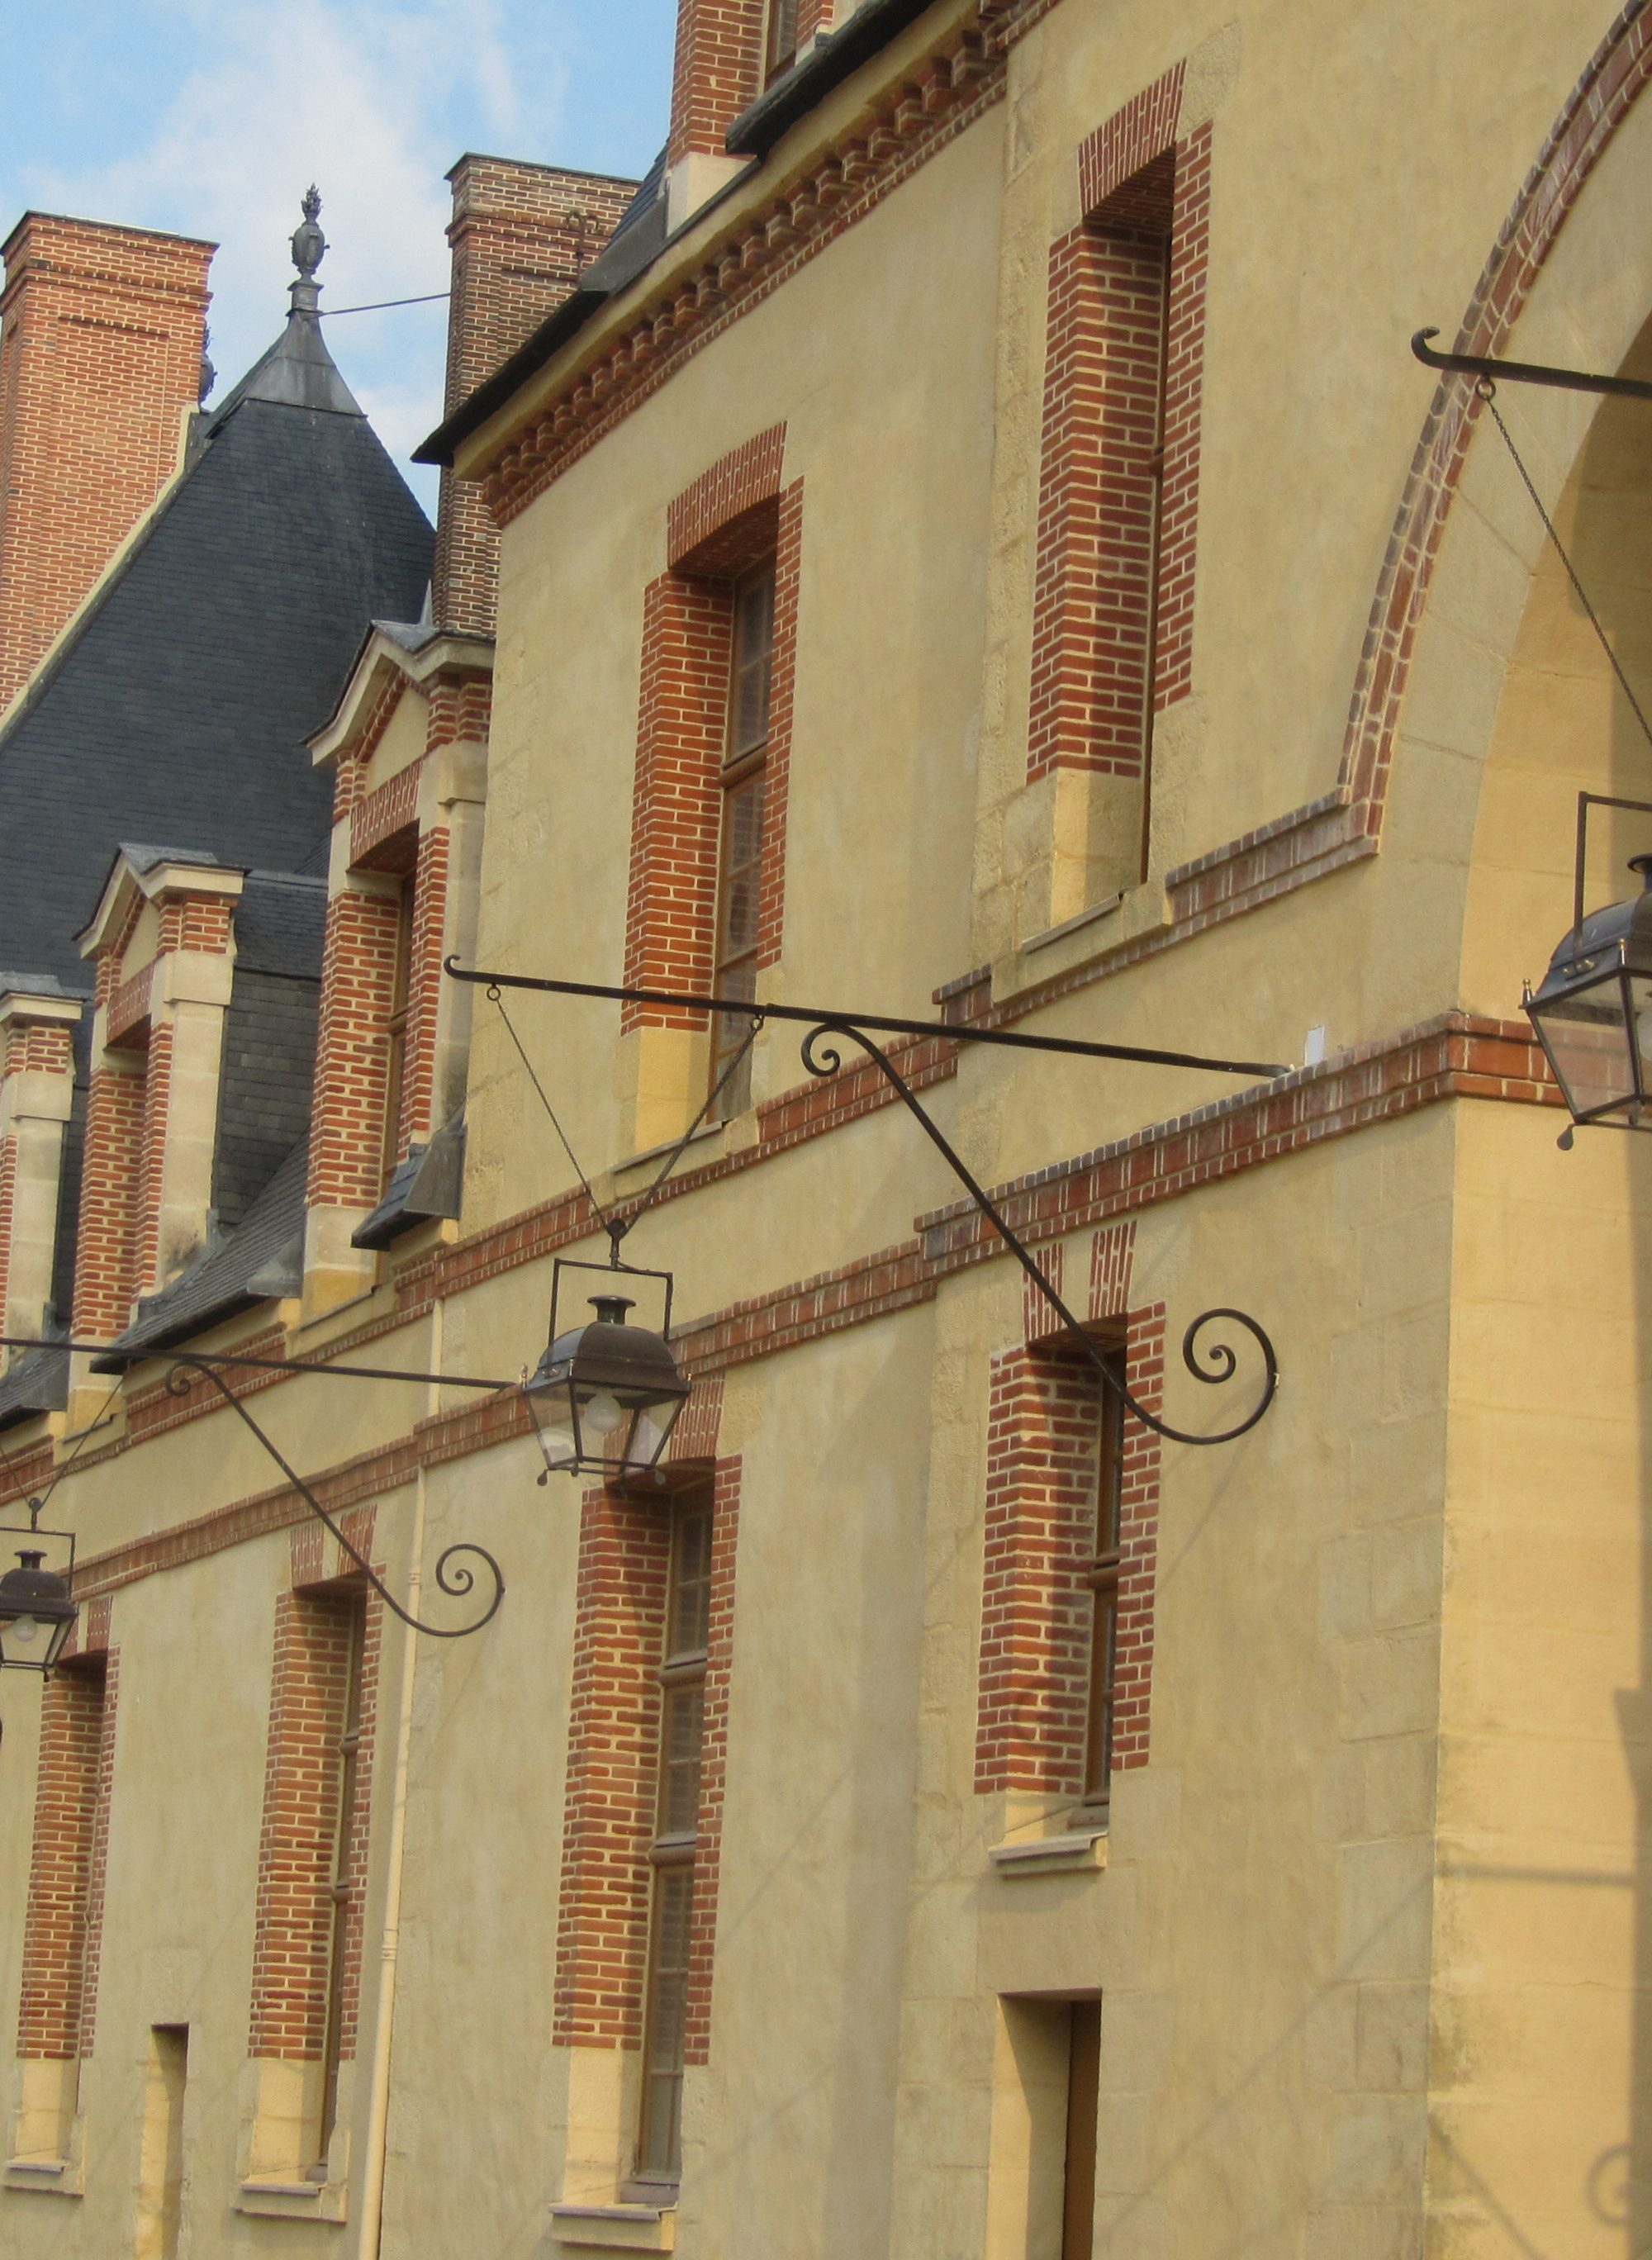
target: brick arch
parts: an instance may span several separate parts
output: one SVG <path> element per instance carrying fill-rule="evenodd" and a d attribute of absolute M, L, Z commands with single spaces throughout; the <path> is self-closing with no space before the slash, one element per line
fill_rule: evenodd
<path fill-rule="evenodd" d="M 1108 960 L 1112 971 L 1377 852 L 1380 845 L 1401 717 L 1449 517 L 1482 413 L 1469 378 L 1446 374 L 1437 386 L 1420 432 L 1379 573 L 1351 694 L 1337 783 L 1323 795 L 1177 867 L 1166 875 L 1173 921 L 1166 934 L 1142 936 Z M 1503 354 L 1587 181 L 1652 78 L 1652 0 L 1627 0 L 1563 104 L 1493 243 L 1453 342 L 1455 351 L 1483 355 Z"/>
<path fill-rule="evenodd" d="M 1375 841 L 1380 835 L 1401 705 L 1447 521 L 1481 411 L 1469 379 L 1446 374 L 1437 386 L 1418 440 L 1379 576 L 1351 702 L 1336 798 L 1350 807 L 1354 829 Z M 1652 0 L 1627 0 L 1555 120 L 1505 219 L 1470 297 L 1451 349 L 1475 355 L 1501 354 L 1587 179 L 1652 77 Z"/>

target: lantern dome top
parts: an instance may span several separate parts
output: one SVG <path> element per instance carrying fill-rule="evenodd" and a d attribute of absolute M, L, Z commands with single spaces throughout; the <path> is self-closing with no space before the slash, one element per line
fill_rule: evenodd
<path fill-rule="evenodd" d="M 1652 972 L 1652 855 L 1639 855 L 1630 860 L 1628 868 L 1642 879 L 1641 892 L 1594 912 L 1563 936 L 1552 954 L 1548 969 L 1534 1001 L 1541 1003 L 1570 983 L 1582 971 L 1592 969 L 1592 962 L 1621 948 L 1625 963 L 1632 969 Z"/>

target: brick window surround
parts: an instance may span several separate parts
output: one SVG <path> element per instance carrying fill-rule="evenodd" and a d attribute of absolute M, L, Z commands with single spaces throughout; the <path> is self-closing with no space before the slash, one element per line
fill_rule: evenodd
<path fill-rule="evenodd" d="M 256 1899 L 249 2052 L 254 2058 L 319 2063 L 326 2054 L 331 2015 L 340 2063 L 354 2059 L 358 2038 L 363 1925 L 382 1614 L 377 1598 L 356 1578 L 297 1584 L 277 1598 L 271 1703 Z M 347 1713 L 352 1659 L 359 1669 L 358 1743 L 352 1813 L 340 1812 L 340 1741 Z M 350 1848 L 349 1871 L 337 1881 L 346 1892 L 340 1966 L 334 1970 L 335 1865 L 341 1829 Z M 319 1558 L 295 1563 L 296 1578 L 321 1567 Z M 352 1537 L 366 1551 L 370 1545 L 370 1524 Z"/>
<path fill-rule="evenodd" d="M 1182 72 L 1179 65 L 1089 139 L 1077 154 L 1083 220 L 1051 246 L 1027 766 L 1029 783 L 1060 767 L 1143 778 L 1155 714 L 1187 696 L 1191 685 L 1191 646 L 1211 161 L 1210 124 L 1177 139 Z"/>
<path fill-rule="evenodd" d="M 670 1546 L 670 1501 L 602 1487 L 585 1493 L 579 1545 L 571 1707 L 552 2040 L 560 2046 L 637 2049 L 642 2043 L 653 1879 L 649 1854 L 656 1829 L 662 1695 L 660 1682 Z M 708 2061 L 718 1882 L 725 1789 L 740 1475 L 738 1458 L 675 1464 L 674 1482 L 709 1487 L 712 1513 L 710 1622 L 685 2025 L 685 2062 L 695 2066 Z"/>
<path fill-rule="evenodd" d="M 141 893 L 132 900 L 123 926 L 97 943 L 94 1050 L 88 1096 L 75 1275 L 73 1323 L 76 1335 L 108 1340 L 128 1326 L 136 1300 L 161 1284 L 166 1265 L 200 1243 L 210 1194 L 210 1148 L 204 1172 L 198 1150 L 186 1173 L 181 1150 L 169 1150 L 175 1053 L 187 1014 L 186 1090 L 207 1065 L 217 1075 L 228 975 L 161 1003 L 168 960 L 227 960 L 232 949 L 233 895 L 177 889 L 161 893 L 154 956 L 123 979 L 122 957 L 144 906 Z M 168 1227 L 168 1202 L 178 1212 Z"/>
<path fill-rule="evenodd" d="M 977 1794 L 1007 1791 L 1080 1799 L 1083 1793 L 1094 1605 L 1089 1570 L 1094 1554 L 1102 1382 L 1088 1358 L 1048 1335 L 996 1353 L 990 1366 L 983 1587 L 975 1777 Z M 1126 1412 L 1122 1427 L 1119 1577 L 1111 1763 L 1113 1773 L 1148 1763 L 1159 1497 L 1159 1440 Z M 1123 1348 L 1126 1384 L 1139 1401 L 1156 1413 L 1162 1400 L 1164 1320 L 1162 1304 L 1125 1310 L 1132 1226 L 1098 1232 L 1091 1269 L 1091 1317 L 1099 1339 Z"/>
<path fill-rule="evenodd" d="M 109 1647 L 109 1608 L 106 1600 L 83 1612 L 80 1642 L 48 1680 L 43 1691 L 33 1843 L 25 1929 L 18 2049 L 18 2057 L 73 2063 L 93 2053 L 117 1712 L 118 1653 Z"/>
<path fill-rule="evenodd" d="M 466 741 L 484 745 L 490 724 L 490 685 L 478 674 L 424 686 L 397 674 L 382 690 L 351 749 L 335 761 L 333 821 L 347 832 L 345 880 L 330 893 L 322 973 L 307 1198 L 311 1207 L 366 1212 L 382 1198 L 388 1169 L 440 1127 L 454 1100 L 440 1068 L 444 1006 L 443 956 L 456 943 L 452 811 L 427 805 L 445 748 Z M 373 755 L 405 697 L 426 701 L 426 752 L 374 788 L 367 783 Z"/>
<path fill-rule="evenodd" d="M 803 507 L 802 481 L 782 485 L 785 428 L 780 425 L 730 453 L 680 496 L 668 512 L 667 570 L 646 592 L 625 962 L 625 984 L 706 991 L 713 972 L 723 765 L 726 748 L 734 585 L 740 574 L 769 555 L 776 564 L 756 965 L 760 970 L 778 962 L 782 944 L 787 809 Z M 654 1006 L 626 1005 L 621 1026 L 703 1028 L 707 1016 Z"/>

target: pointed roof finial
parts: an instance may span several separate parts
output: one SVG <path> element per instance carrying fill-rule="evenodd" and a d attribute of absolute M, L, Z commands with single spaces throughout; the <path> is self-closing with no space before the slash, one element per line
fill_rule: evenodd
<path fill-rule="evenodd" d="M 318 220 L 322 199 L 313 183 L 302 198 L 303 220 L 290 240 L 291 257 L 299 276 L 290 286 L 292 311 L 314 313 L 318 306 L 318 286 L 315 281 L 315 274 L 328 247 Z"/>

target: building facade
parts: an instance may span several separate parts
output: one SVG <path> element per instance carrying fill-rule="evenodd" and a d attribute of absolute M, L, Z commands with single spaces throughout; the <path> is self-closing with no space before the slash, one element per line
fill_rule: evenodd
<path fill-rule="evenodd" d="M 240 1237 L 161 1263 L 177 1171 L 218 1157 L 146 1130 L 137 1197 L 81 1192 L 61 1402 L 16 1405 L 0 1484 L 77 1539 L 77 1653 L 47 1685 L 7 1677 L 0 1985 L 19 2035 L 0 2210 L 7 2252 L 254 2256 L 318 2238 L 383 2260 L 676 2250 L 690 2260 L 1146 2260 L 1239 2252 L 1298 2260 L 1634 2259 L 1652 2241 L 1642 1251 L 1650 1187 L 1638 1140 L 1564 1125 L 1519 999 L 1569 921 L 1577 793 L 1652 801 L 1629 686 L 1648 681 L 1645 404 L 1425 372 L 1406 343 L 1427 323 L 1467 352 L 1649 377 L 1652 6 L 1562 0 L 1449 12 L 1041 0 L 681 1 L 669 144 L 640 187 L 463 161 L 436 592 L 426 619 L 359 623 L 354 662 L 308 746 L 333 792 L 308 1144 L 280 1248 Z M 535 1483 L 526 1375 L 544 1349 L 557 1262 L 605 1262 L 610 1220 L 629 1263 L 672 1277 L 674 1349 L 694 1385 L 658 1479 Z M 77 915 L 98 981 L 91 1103 L 150 962 L 210 950 L 254 879 L 205 843 L 125 855 Z M 807 1048 L 776 1006 L 943 1022 L 890 1056 L 1079 1320 L 1076 1343 L 850 1036 Z M 168 1386 L 177 1350 L 332 1369 L 225 1376 L 403 1609 L 451 1634 L 506 1589 L 474 1636 L 411 1634 L 209 1382 Z M 7 1136 L 42 1146 L 63 1004 L 9 1028 Z M 994 1049 L 985 1029 L 1291 1065 L 1274 1075 Z M 1590 899 L 1615 897 L 1648 813 L 1602 814 Z M 619 1000 L 459 983 L 445 961 L 648 994 Z M 127 1268 L 96 1270 L 114 1215 Z"/>

